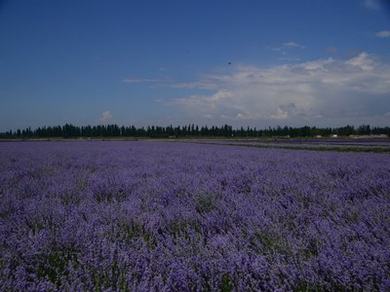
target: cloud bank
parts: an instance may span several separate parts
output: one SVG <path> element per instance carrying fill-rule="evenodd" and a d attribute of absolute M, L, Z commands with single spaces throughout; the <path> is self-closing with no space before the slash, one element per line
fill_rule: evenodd
<path fill-rule="evenodd" d="M 209 94 L 197 94 L 173 99 L 169 103 L 195 120 L 204 119 L 213 122 L 225 122 L 235 124 L 246 124 L 263 125 L 282 124 L 299 125 L 303 124 L 326 125 L 334 125 L 352 123 L 390 124 L 390 116 L 386 113 L 390 112 L 390 65 L 379 61 L 367 53 L 363 52 L 347 60 L 337 60 L 332 58 L 315 60 L 296 64 L 288 64 L 266 68 L 251 66 L 239 66 L 227 73 L 209 74 L 197 81 L 184 83 L 177 87 L 208 90 Z"/>

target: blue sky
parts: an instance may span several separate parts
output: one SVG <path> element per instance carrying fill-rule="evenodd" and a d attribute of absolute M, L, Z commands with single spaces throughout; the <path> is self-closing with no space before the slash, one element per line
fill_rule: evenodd
<path fill-rule="evenodd" d="M 298 126 L 302 125 L 333 126 L 352 124 L 390 125 L 390 8 L 385 1 L 365 0 L 321 1 L 317 0 L 295 1 L 104 1 L 0 0 L 0 130 L 31 126 L 54 125 L 70 122 L 76 124 L 118 123 L 135 125 L 196 123 L 200 125 L 225 124 L 262 127 L 280 125 Z"/>

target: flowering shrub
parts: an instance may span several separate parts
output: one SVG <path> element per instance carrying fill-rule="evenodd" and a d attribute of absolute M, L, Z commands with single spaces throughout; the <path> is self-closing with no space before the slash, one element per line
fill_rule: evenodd
<path fill-rule="evenodd" d="M 0 143 L 0 290 L 96 290 L 133 291 L 276 290 L 390 290 L 390 156 L 383 154 L 344 153 L 262 149 L 229 146 L 146 142 L 46 142 Z"/>

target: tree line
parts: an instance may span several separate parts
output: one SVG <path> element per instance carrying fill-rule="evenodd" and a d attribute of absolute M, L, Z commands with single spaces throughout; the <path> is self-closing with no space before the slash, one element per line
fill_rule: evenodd
<path fill-rule="evenodd" d="M 82 126 L 77 126 L 70 124 L 66 124 L 62 126 L 57 126 L 39 127 L 35 129 L 28 128 L 24 129 L 12 130 L 0 133 L 0 138 L 68 138 L 91 137 L 149 137 L 153 138 L 186 137 L 277 137 L 308 137 L 338 135 L 342 136 L 357 135 L 378 135 L 382 134 L 390 136 L 390 127 L 372 127 L 369 125 L 363 125 L 356 127 L 349 125 L 343 127 L 331 128 L 323 128 L 306 126 L 302 127 L 279 127 L 260 129 L 253 127 L 248 127 L 234 128 L 230 125 L 216 126 L 200 126 L 192 124 L 181 126 L 167 126 L 165 127 L 159 126 L 137 127 L 133 126 L 119 126 L 115 124 L 110 125 Z"/>

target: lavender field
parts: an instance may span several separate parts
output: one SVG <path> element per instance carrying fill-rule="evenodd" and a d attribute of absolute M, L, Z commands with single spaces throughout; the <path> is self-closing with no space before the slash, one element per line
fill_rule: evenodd
<path fill-rule="evenodd" d="M 51 290 L 140 291 L 211 291 L 292 290 L 296 291 L 329 290 L 390 290 L 390 154 L 322 152 L 165 142 L 44 142 L 0 143 L 0 290 Z"/>

